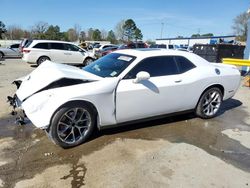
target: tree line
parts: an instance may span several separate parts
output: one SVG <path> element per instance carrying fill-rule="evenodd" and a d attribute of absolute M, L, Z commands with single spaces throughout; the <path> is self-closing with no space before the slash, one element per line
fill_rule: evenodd
<path fill-rule="evenodd" d="M 23 29 L 17 25 L 11 25 L 7 27 L 1 20 L 0 23 L 0 39 L 19 40 L 23 38 L 45 39 L 52 40 L 59 40 L 75 42 L 76 41 L 109 41 L 112 43 L 116 43 L 128 41 L 138 40 L 142 40 L 143 36 L 141 30 L 137 26 L 133 19 L 126 19 L 128 20 L 123 20 L 118 23 L 115 28 L 115 31 L 111 30 L 108 31 L 95 28 L 89 28 L 86 30 L 82 30 L 81 26 L 77 24 L 70 28 L 66 31 L 62 31 L 58 25 L 50 25 L 46 22 L 41 21 L 36 23 L 32 26 L 30 30 Z"/>
<path fill-rule="evenodd" d="M 5 24 L 0 20 L 0 39 L 4 39 L 17 40 L 24 38 L 49 39 L 54 40 L 74 41 L 81 40 L 79 41 L 92 40 L 97 41 L 106 40 L 112 43 L 118 43 L 127 41 L 138 40 L 142 40 L 143 36 L 142 32 L 137 26 L 133 19 L 128 19 L 126 20 L 121 20 L 116 26 L 114 30 L 110 30 L 108 31 L 95 28 L 90 28 L 86 30 L 81 29 L 80 25 L 76 24 L 71 28 L 66 31 L 61 31 L 59 25 L 50 25 L 45 22 L 39 22 L 33 25 L 30 30 L 23 29 L 17 25 L 11 25 L 6 28 Z M 246 41 L 247 37 L 247 22 L 250 17 L 250 13 L 244 12 L 234 18 L 233 21 L 232 28 L 237 37 L 238 41 Z M 201 34 L 197 33 L 192 35 L 191 38 L 196 38 L 202 36 L 213 36 L 213 33 Z M 183 36 L 178 36 L 178 38 L 183 38 Z"/>

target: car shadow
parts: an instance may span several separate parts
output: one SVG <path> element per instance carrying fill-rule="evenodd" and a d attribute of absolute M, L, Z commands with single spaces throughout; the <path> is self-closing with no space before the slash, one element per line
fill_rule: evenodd
<path fill-rule="evenodd" d="M 238 107 L 242 105 L 242 102 L 236 99 L 230 99 L 223 101 L 220 111 L 218 112 L 218 116 L 222 115 L 223 114 L 227 111 Z"/>
<path fill-rule="evenodd" d="M 90 140 L 92 140 L 101 136 L 106 135 L 110 135 L 125 132 L 131 131 L 139 129 L 147 128 L 155 126 L 160 126 L 166 124 L 176 123 L 197 118 L 197 117 L 194 112 L 188 112 L 190 113 L 186 113 L 175 115 L 170 115 L 163 118 L 160 118 L 155 120 L 151 120 L 145 121 L 138 123 L 132 123 L 120 126 L 118 125 L 115 127 L 104 129 L 99 131 L 95 131 Z M 231 110 L 238 107 L 242 105 L 242 104 L 243 103 L 238 100 L 234 99 L 229 99 L 225 101 L 222 104 L 220 111 L 219 111 L 217 116 L 221 116 L 222 115 L 227 111 Z"/>

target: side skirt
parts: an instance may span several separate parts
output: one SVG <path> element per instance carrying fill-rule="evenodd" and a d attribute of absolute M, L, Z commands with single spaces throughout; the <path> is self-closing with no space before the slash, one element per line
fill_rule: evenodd
<path fill-rule="evenodd" d="M 99 130 L 103 130 L 111 128 L 124 126 L 127 125 L 141 123 L 141 122 L 145 122 L 153 120 L 162 119 L 168 117 L 184 114 L 186 114 L 194 112 L 194 109 L 190 109 L 192 110 L 187 110 L 179 112 L 178 112 L 167 114 L 157 116 L 146 118 L 135 120 L 130 121 L 117 124 L 108 125 L 104 125 L 106 126 L 99 125 Z"/>

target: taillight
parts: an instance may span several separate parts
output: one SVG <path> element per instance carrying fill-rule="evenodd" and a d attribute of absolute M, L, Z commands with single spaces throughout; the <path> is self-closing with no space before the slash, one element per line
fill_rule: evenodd
<path fill-rule="evenodd" d="M 22 52 L 25 53 L 29 53 L 30 51 L 31 50 L 23 49 Z"/>

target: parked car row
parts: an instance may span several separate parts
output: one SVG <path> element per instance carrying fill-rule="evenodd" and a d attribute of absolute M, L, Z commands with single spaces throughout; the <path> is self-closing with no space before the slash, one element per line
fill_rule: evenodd
<path fill-rule="evenodd" d="M 110 45 L 99 45 L 99 48 L 94 50 L 94 52 L 97 57 L 97 58 L 102 57 L 116 50 L 129 49 L 144 48 L 148 48 L 148 45 L 146 43 L 140 42 L 129 42 L 131 43 L 124 44 L 117 46 L 119 45 L 108 44 Z"/>
<path fill-rule="evenodd" d="M 63 41 L 45 40 L 41 40 L 23 39 L 20 44 L 14 44 L 7 48 L 0 48 L 0 59 L 7 57 L 22 57 L 23 61 L 28 63 L 35 64 L 39 65 L 45 61 L 48 60 L 59 63 L 88 65 L 95 60 L 117 50 L 127 49 L 146 48 L 151 48 L 174 49 L 184 51 L 189 51 L 188 49 L 180 48 L 175 45 L 169 44 L 170 45 L 162 44 L 154 44 L 150 46 L 143 42 L 130 42 L 126 44 L 119 45 L 109 44 L 104 44 L 94 43 L 90 45 L 82 41 L 79 46 L 72 43 Z M 88 50 L 92 48 L 92 51 Z"/>

